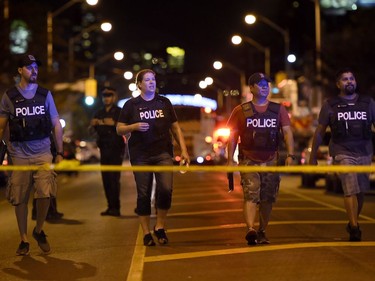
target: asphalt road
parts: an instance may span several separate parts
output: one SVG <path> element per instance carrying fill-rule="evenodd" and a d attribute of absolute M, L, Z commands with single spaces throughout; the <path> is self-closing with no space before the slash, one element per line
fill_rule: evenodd
<path fill-rule="evenodd" d="M 375 196 L 368 193 L 360 223 L 363 233 L 363 242 L 348 242 L 348 234 L 344 231 L 347 222 L 341 195 L 327 194 L 323 188 L 309 189 L 300 188 L 300 176 L 283 175 L 279 199 L 275 206 L 267 232 L 271 245 L 247 246 L 244 238 L 246 233 L 242 212 L 242 194 L 236 174 L 234 192 L 227 193 L 226 173 L 189 172 L 185 174 L 176 173 L 173 204 L 167 223 L 167 232 L 170 242 L 167 246 L 144 247 L 137 217 L 134 213 L 135 201 L 135 190 L 132 172 L 122 172 L 122 217 L 101 217 L 100 212 L 106 208 L 100 174 L 96 172 L 80 172 L 77 177 L 59 176 L 58 210 L 65 214 L 62 220 L 47 222 L 44 228 L 52 248 L 52 254 L 43 255 L 30 234 L 30 255 L 25 257 L 16 256 L 15 252 L 20 241 L 13 208 L 4 199 L 4 189 L 0 189 L 0 280 L 73 280 L 155 281 L 194 280 L 208 281 L 213 280 L 317 280 L 321 281 L 330 280 L 375 280 Z M 29 233 L 33 229 L 35 222 L 30 220 Z"/>

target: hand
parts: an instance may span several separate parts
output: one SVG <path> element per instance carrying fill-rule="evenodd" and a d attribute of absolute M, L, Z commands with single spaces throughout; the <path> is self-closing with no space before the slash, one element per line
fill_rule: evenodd
<path fill-rule="evenodd" d="M 137 122 L 139 123 L 135 123 L 136 129 L 137 130 L 143 132 L 145 132 L 149 130 L 149 124 L 145 122 Z"/>
<path fill-rule="evenodd" d="M 292 159 L 294 158 L 288 157 L 285 159 L 285 166 L 289 166 L 293 165 L 294 160 Z"/>
<path fill-rule="evenodd" d="M 181 162 L 185 163 L 185 165 L 189 165 L 190 163 L 190 158 L 188 154 L 186 153 L 188 152 L 182 152 L 181 155 Z"/>
<path fill-rule="evenodd" d="M 64 159 L 63 156 L 58 154 L 59 155 L 56 155 L 55 159 L 55 163 L 59 163 Z"/>
<path fill-rule="evenodd" d="M 99 119 L 95 118 L 91 120 L 90 124 L 91 126 L 95 126 L 99 125 Z"/>

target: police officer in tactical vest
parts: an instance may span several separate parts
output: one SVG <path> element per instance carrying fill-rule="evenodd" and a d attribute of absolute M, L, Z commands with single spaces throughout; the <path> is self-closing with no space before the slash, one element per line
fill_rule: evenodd
<path fill-rule="evenodd" d="M 255 73 L 249 77 L 249 86 L 254 99 L 250 102 L 247 102 L 237 106 L 232 112 L 227 124 L 231 131 L 228 143 L 228 165 L 235 165 L 234 156 L 235 150 L 238 144 L 239 158 L 239 165 L 244 166 L 268 166 L 277 165 L 278 159 L 279 139 L 283 139 L 286 145 L 288 154 L 284 164 L 289 165 L 295 160 L 294 151 L 294 142 L 288 114 L 284 106 L 267 100 L 270 92 L 270 79 L 262 73 Z M 273 204 L 276 200 L 279 188 L 280 178 L 279 173 L 241 172 L 241 184 L 243 189 L 244 199 L 243 211 L 247 228 L 246 238 L 248 245 L 263 244 L 269 244 L 270 242 L 266 235 L 265 231 L 269 221 Z M 259 205 L 259 230 L 254 229 L 257 206 Z"/>
<path fill-rule="evenodd" d="M 42 166 L 52 163 L 51 144 L 50 135 L 52 131 L 57 152 L 56 163 L 60 162 L 63 158 L 63 144 L 62 137 L 63 133 L 58 114 L 51 92 L 37 84 L 38 68 L 41 64 L 33 55 L 28 54 L 21 57 L 17 69 L 20 79 L 19 83 L 5 92 L 0 102 L 0 139 L 7 137 L 8 156 L 11 163 L 16 166 Z M 20 255 L 27 255 L 29 251 L 29 241 L 27 235 L 28 202 L 31 191 L 36 201 L 36 225 L 33 231 L 32 235 L 44 253 L 50 252 L 50 247 L 43 229 L 44 224 L 50 203 L 50 198 L 56 196 L 57 188 L 55 173 L 47 169 L 40 169 L 32 171 L 21 171 L 16 169 L 11 174 L 6 191 L 7 200 L 14 206 L 21 240 L 16 253 Z"/>
<path fill-rule="evenodd" d="M 338 71 L 336 75 L 336 85 L 339 90 L 339 95 L 335 97 L 328 99 L 324 102 L 319 115 L 319 123 L 314 135 L 311 154 L 309 163 L 313 165 L 317 165 L 317 153 L 319 145 L 321 144 L 328 127 L 330 127 L 332 137 L 329 144 L 329 153 L 333 158 L 334 164 L 341 165 L 371 165 L 373 153 L 372 136 L 371 126 L 375 123 L 375 103 L 373 99 L 369 97 L 359 95 L 356 90 L 357 84 L 353 71 L 347 67 Z M 341 181 L 344 194 L 344 203 L 349 222 L 345 228 L 349 234 L 349 241 L 361 241 L 362 235 L 358 222 L 358 218 L 361 212 L 364 201 L 364 194 L 369 188 L 369 174 L 361 173 L 340 173 L 339 177 Z"/>

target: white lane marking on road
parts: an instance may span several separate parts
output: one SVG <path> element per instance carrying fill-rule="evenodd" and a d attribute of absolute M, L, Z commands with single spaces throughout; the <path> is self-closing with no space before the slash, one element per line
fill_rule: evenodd
<path fill-rule="evenodd" d="M 284 250 L 299 249 L 308 248 L 331 247 L 375 247 L 375 242 L 341 242 L 325 242 L 305 243 L 301 243 L 281 245 L 247 247 L 239 248 L 218 250 L 193 252 L 177 254 L 172 254 L 155 256 L 145 257 L 144 261 L 145 263 L 152 262 L 160 262 L 174 260 L 188 259 L 224 255 L 242 254 L 249 253 L 262 252 Z"/>

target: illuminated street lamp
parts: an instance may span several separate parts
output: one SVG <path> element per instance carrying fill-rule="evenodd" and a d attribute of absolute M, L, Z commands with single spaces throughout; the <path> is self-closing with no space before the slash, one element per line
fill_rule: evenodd
<path fill-rule="evenodd" d="M 109 53 L 103 56 L 98 60 L 94 63 L 90 64 L 89 75 L 90 78 L 94 78 L 95 76 L 95 67 L 100 64 L 101 64 L 110 59 L 113 57 L 115 60 L 120 61 L 124 59 L 124 53 L 120 51 L 118 51 L 114 53 Z"/>
<path fill-rule="evenodd" d="M 219 70 L 224 66 L 229 69 L 238 74 L 240 77 L 241 90 L 244 91 L 246 87 L 246 77 L 245 72 L 239 69 L 235 66 L 229 63 L 230 62 L 225 62 L 223 65 L 223 62 L 219 61 L 215 61 L 213 64 L 214 69 Z"/>
<path fill-rule="evenodd" d="M 265 73 L 269 78 L 270 74 L 270 51 L 269 47 L 265 47 L 260 44 L 256 41 L 251 38 L 246 36 L 234 35 L 231 40 L 234 45 L 238 45 L 241 44 L 242 40 L 243 40 L 251 45 L 260 51 L 264 53 L 265 57 L 265 66 L 264 64 Z"/>
<path fill-rule="evenodd" d="M 62 6 L 56 10 L 52 12 L 49 11 L 47 14 L 47 70 L 49 73 L 52 71 L 53 57 L 53 18 L 57 16 L 75 4 L 84 2 L 84 0 L 70 0 L 70 1 L 66 3 Z M 85 0 L 88 5 L 95 6 L 98 2 L 98 0 Z"/>
<path fill-rule="evenodd" d="M 289 54 L 290 46 L 290 42 L 289 31 L 280 27 L 280 26 L 275 23 L 266 17 L 259 15 L 256 16 L 252 14 L 249 14 L 245 16 L 245 22 L 250 25 L 255 23 L 257 19 L 257 17 L 263 22 L 281 34 L 282 34 L 284 40 L 284 44 L 285 58 L 284 56 L 285 70 L 288 75 L 290 66 L 287 60 L 287 58 Z"/>
<path fill-rule="evenodd" d="M 105 32 L 109 32 L 112 28 L 112 27 L 111 23 L 107 22 L 102 22 L 104 23 L 99 23 L 88 26 L 90 27 L 85 28 L 79 33 L 73 37 L 72 36 L 69 40 L 69 56 L 68 60 L 69 64 L 69 81 L 72 81 L 74 78 L 74 45 L 77 40 L 81 39 L 81 38 L 84 33 L 88 33 L 95 30 L 100 29 Z"/>

